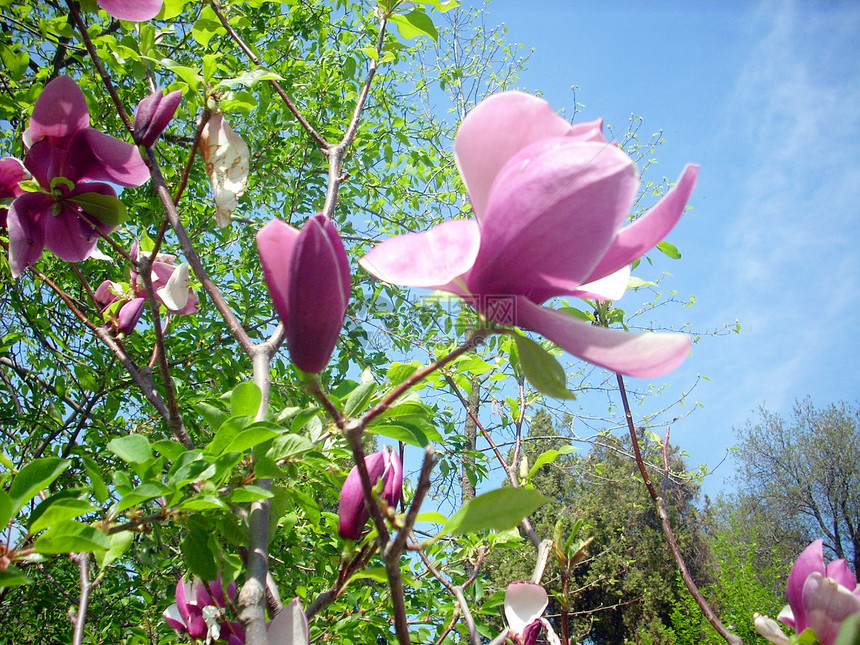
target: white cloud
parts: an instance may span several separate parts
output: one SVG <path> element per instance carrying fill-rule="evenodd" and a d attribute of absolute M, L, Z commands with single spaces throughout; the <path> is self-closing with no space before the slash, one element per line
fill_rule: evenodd
<path fill-rule="evenodd" d="M 856 312 L 860 304 L 860 138 L 860 67 L 856 54 L 856 34 L 860 32 L 860 6 L 853 4 L 790 3 L 762 2 L 749 23 L 751 37 L 758 37 L 738 75 L 735 91 L 729 101 L 722 136 L 732 135 L 736 149 L 742 151 L 737 175 L 748 178 L 738 188 L 738 208 L 725 242 L 728 251 L 723 269 L 736 296 L 737 315 L 744 324 L 742 361 L 759 363 L 757 369 L 749 371 L 751 392 L 763 397 L 762 384 L 773 384 L 773 403 L 782 404 L 808 392 L 810 375 L 832 372 L 833 363 L 855 362 L 845 346 L 853 342 Z"/>

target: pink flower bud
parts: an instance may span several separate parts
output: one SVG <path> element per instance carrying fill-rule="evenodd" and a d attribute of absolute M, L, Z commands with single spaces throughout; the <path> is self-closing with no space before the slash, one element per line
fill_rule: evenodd
<path fill-rule="evenodd" d="M 300 231 L 278 220 L 269 221 L 257 234 L 257 244 L 266 282 L 276 310 L 286 328 L 287 345 L 294 364 L 302 371 L 315 374 L 323 370 L 330 359 L 343 325 L 351 289 L 349 263 L 341 240 L 332 222 L 320 213 L 309 219 Z"/>
<path fill-rule="evenodd" d="M 152 146 L 173 118 L 183 94 L 179 89 L 164 95 L 162 90 L 158 90 L 140 101 L 135 111 L 133 136 L 136 143 L 148 148 Z"/>
<path fill-rule="evenodd" d="M 127 335 L 133 332 L 143 312 L 145 300 L 144 298 L 135 298 L 123 304 L 119 311 L 117 322 L 117 331 Z"/>
<path fill-rule="evenodd" d="M 342 539 L 358 540 L 370 514 L 366 507 L 358 468 L 353 467 L 343 485 L 340 498 L 338 532 Z M 400 459 L 394 451 L 387 447 L 381 451 L 367 457 L 365 463 L 371 483 L 375 486 L 381 478 L 383 482 L 381 496 L 390 507 L 396 507 L 401 500 L 403 475 Z"/>

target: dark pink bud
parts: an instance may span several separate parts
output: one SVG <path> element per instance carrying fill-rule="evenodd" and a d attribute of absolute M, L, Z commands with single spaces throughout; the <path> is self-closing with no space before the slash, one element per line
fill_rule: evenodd
<path fill-rule="evenodd" d="M 521 637 L 523 645 L 535 645 L 542 630 L 543 626 L 540 620 L 536 620 L 525 627 Z"/>
<path fill-rule="evenodd" d="M 117 325 L 117 331 L 127 335 L 133 332 L 143 312 L 145 300 L 144 298 L 135 298 L 121 306 L 118 314 Z"/>
<path fill-rule="evenodd" d="M 136 143 L 148 148 L 152 146 L 173 118 L 183 94 L 179 89 L 164 95 L 162 90 L 158 90 L 139 102 L 134 115 L 134 129 L 133 136 Z"/>
<path fill-rule="evenodd" d="M 286 327 L 287 344 L 294 364 L 303 371 L 316 374 L 323 370 L 329 361 L 343 325 L 351 289 L 348 259 L 341 240 L 332 222 L 320 213 L 309 219 L 300 231 L 278 220 L 269 221 L 257 234 L 257 243 L 266 282 L 277 312 Z"/>
<path fill-rule="evenodd" d="M 339 514 L 338 533 L 342 539 L 358 540 L 369 517 L 369 512 L 365 504 L 358 468 L 353 466 L 342 488 L 339 506 Z M 389 506 L 395 507 L 400 501 L 402 494 L 402 465 L 396 453 L 388 447 L 381 451 L 365 458 L 365 462 L 370 481 L 375 486 L 379 480 L 383 479 L 382 497 Z"/>

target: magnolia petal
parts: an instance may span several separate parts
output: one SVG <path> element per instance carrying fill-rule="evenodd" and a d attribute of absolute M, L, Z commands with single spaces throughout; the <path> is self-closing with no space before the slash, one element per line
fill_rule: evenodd
<path fill-rule="evenodd" d="M 103 310 L 122 296 L 122 285 L 105 279 L 97 288 L 94 293 L 94 299 L 97 305 Z"/>
<path fill-rule="evenodd" d="M 45 245 L 45 236 L 44 217 L 51 217 L 50 210 L 54 202 L 50 197 L 41 193 L 28 193 L 19 197 L 11 204 L 7 217 L 7 224 L 9 240 L 9 264 L 12 277 L 16 278 L 27 268 L 40 258 Z"/>
<path fill-rule="evenodd" d="M 190 616 L 189 607 L 195 596 L 195 585 L 191 582 L 186 582 L 182 576 L 177 583 L 175 590 L 175 594 L 177 602 L 176 607 L 185 625 L 188 626 L 190 622 Z"/>
<path fill-rule="evenodd" d="M 156 293 L 159 298 L 170 311 L 178 311 L 184 309 L 187 304 L 189 295 L 190 287 L 189 267 L 188 263 L 182 263 L 175 268 L 165 286 L 157 290 Z"/>
<path fill-rule="evenodd" d="M 833 645 L 842 623 L 848 616 L 860 612 L 860 599 L 845 587 L 818 572 L 812 572 L 803 585 L 802 594 L 802 599 L 806 620 L 806 627 L 813 629 L 822 645 Z"/>
<path fill-rule="evenodd" d="M 664 239 L 677 223 L 682 215 L 696 182 L 699 166 L 688 163 L 674 187 L 648 212 L 628 226 L 620 230 L 609 248 L 589 277 L 589 281 L 600 279 L 631 263 L 642 256 Z"/>
<path fill-rule="evenodd" d="M 833 580 L 849 590 L 853 592 L 857 585 L 857 581 L 855 576 L 848 565 L 845 559 L 838 559 L 827 564 L 825 568 L 825 576 Z"/>
<path fill-rule="evenodd" d="M 182 97 L 182 90 L 176 90 L 164 95 L 162 90 L 158 90 L 140 101 L 135 111 L 134 120 L 133 136 L 136 143 L 145 147 L 151 147 L 168 125 L 174 116 Z"/>
<path fill-rule="evenodd" d="M 493 186 L 481 226 L 481 246 L 467 282 L 471 293 L 524 295 L 536 290 L 543 292 L 571 293 L 584 283 L 607 250 L 628 213 L 639 187 L 637 172 L 629 156 L 613 145 L 556 138 L 535 143 L 514 156 L 502 170 Z"/>
<path fill-rule="evenodd" d="M 796 622 L 792 611 L 790 605 L 785 605 L 777 616 L 777 620 L 790 627 L 791 628 L 796 630 Z"/>
<path fill-rule="evenodd" d="M 522 635 L 528 626 L 541 618 L 548 604 L 548 596 L 546 590 L 538 584 L 523 581 L 511 583 L 506 587 L 504 606 L 505 615 L 511 631 L 517 635 Z"/>
<path fill-rule="evenodd" d="M 359 264 L 368 272 L 384 282 L 406 286 L 448 290 L 460 293 L 459 288 L 450 283 L 469 271 L 477 256 L 480 243 L 480 232 L 476 220 L 450 220 L 423 232 L 407 234 L 388 239 L 377 245 L 359 260 Z"/>
<path fill-rule="evenodd" d="M 19 187 L 19 183 L 28 177 L 28 173 L 24 165 L 19 159 L 12 157 L 0 158 L 0 199 L 20 196 L 24 191 Z"/>
<path fill-rule="evenodd" d="M 754 613 L 754 625 L 757 633 L 770 642 L 776 645 L 789 645 L 789 639 L 782 631 L 777 622 L 765 615 Z"/>
<path fill-rule="evenodd" d="M 327 366 L 344 323 L 351 288 L 348 258 L 342 243 L 331 221 L 319 213 L 308 220 L 299 235 L 293 252 L 289 271 L 287 292 L 289 317 L 285 322 L 287 344 L 293 363 L 304 372 L 319 373 Z"/>
<path fill-rule="evenodd" d="M 92 128 L 86 128 L 75 134 L 69 144 L 68 163 L 63 175 L 74 182 L 87 181 L 107 181 L 128 187 L 138 187 L 150 179 L 149 170 L 141 156 L 137 146 L 122 141 Z"/>
<path fill-rule="evenodd" d="M 557 635 L 549 622 L 546 618 L 541 618 L 541 621 L 546 631 L 546 639 L 550 645 L 561 645 L 560 639 Z"/>
<path fill-rule="evenodd" d="M 260 229 L 256 236 L 257 245 L 265 280 L 277 314 L 284 323 L 289 319 L 288 300 L 288 288 L 293 252 L 299 236 L 299 230 L 277 219 L 273 219 Z"/>
<path fill-rule="evenodd" d="M 802 600 L 804 583 L 813 572 L 825 575 L 826 571 L 823 558 L 823 540 L 815 540 L 802 552 L 793 565 L 787 580 L 786 593 L 789 605 L 792 611 L 795 623 L 794 627 L 799 634 L 807 627 L 807 618 Z"/>
<path fill-rule="evenodd" d="M 383 476 L 383 483 L 382 496 L 389 506 L 396 509 L 401 500 L 402 494 L 403 473 L 402 464 L 399 457 L 395 451 L 387 447 L 385 450 L 385 470 Z"/>
<path fill-rule="evenodd" d="M 631 273 L 630 267 L 626 266 L 613 273 L 598 280 L 581 285 L 570 293 L 558 293 L 558 289 L 554 288 L 542 290 L 538 289 L 531 290 L 526 296 L 535 303 L 541 303 L 552 297 L 559 295 L 568 295 L 579 298 L 586 298 L 607 301 L 621 300 L 627 289 Z"/>
<path fill-rule="evenodd" d="M 164 610 L 163 616 L 168 625 L 174 629 L 181 632 L 187 631 L 187 628 L 182 616 L 178 609 L 178 605 L 174 603 Z"/>
<path fill-rule="evenodd" d="M 309 632 L 307 619 L 297 597 L 283 607 L 266 626 L 268 645 L 309 645 Z"/>
<path fill-rule="evenodd" d="M 98 5 L 109 14 L 120 19 L 138 22 L 150 20 L 156 16 L 161 9 L 164 0 L 98 0 Z"/>
<path fill-rule="evenodd" d="M 691 344 L 689 336 L 672 333 L 649 333 L 636 334 L 592 325 L 568 314 L 536 305 L 525 298 L 519 297 L 516 301 L 516 325 L 541 334 L 568 352 L 586 361 L 615 372 L 634 377 L 651 378 L 662 376 L 679 366 L 688 355 Z"/>
<path fill-rule="evenodd" d="M 246 143 L 229 126 L 221 113 L 217 113 L 211 117 L 202 130 L 200 140 L 200 150 L 213 188 L 216 207 L 216 224 L 220 227 L 230 226 L 232 214 L 238 206 L 238 199 L 244 192 L 248 177 L 250 153 Z"/>
<path fill-rule="evenodd" d="M 168 305 L 161 292 L 165 289 L 178 268 L 171 263 L 175 261 L 175 256 L 159 254 L 152 264 L 151 280 L 158 299 L 167 306 L 171 313 L 179 315 L 188 315 L 196 313 L 199 302 L 198 296 L 188 287 L 187 291 L 186 302 L 184 306 L 176 309 Z M 146 292 L 143 283 L 133 273 L 132 282 L 138 295 L 145 296 Z M 182 295 L 177 300 L 181 301 Z"/>
<path fill-rule="evenodd" d="M 52 204 L 50 214 L 43 216 L 45 235 L 45 246 L 61 259 L 70 262 L 78 262 L 88 258 L 95 248 L 100 233 L 105 234 L 113 231 L 114 227 L 89 217 L 81 212 L 80 208 L 67 201 L 57 201 Z M 79 183 L 67 196 L 73 196 L 85 193 L 94 193 L 116 198 L 116 192 L 110 185 L 102 183 Z M 56 208 L 57 214 L 52 213 Z"/>
<path fill-rule="evenodd" d="M 510 91 L 496 94 L 482 101 L 470 111 L 462 122 L 455 136 L 455 160 L 466 185 L 476 216 L 480 222 L 484 214 L 491 187 L 502 167 L 520 150 L 541 139 L 568 136 L 580 141 L 593 140 L 604 140 L 602 134 L 602 120 L 573 126 L 556 114 L 545 100 L 520 92 Z"/>
<path fill-rule="evenodd" d="M 340 496 L 338 514 L 339 518 L 338 527 L 338 534 L 343 539 L 358 540 L 369 517 L 369 512 L 365 504 L 363 490 L 359 472 L 357 466 L 353 466 L 343 485 Z M 371 484 L 375 485 L 378 480 L 382 477 L 386 467 L 384 451 L 380 451 L 365 458 L 365 464 Z"/>
<path fill-rule="evenodd" d="M 46 85 L 36 101 L 27 129 L 23 134 L 24 145 L 28 149 L 36 142 L 46 137 L 68 137 L 89 126 L 89 111 L 84 94 L 75 81 L 67 76 L 59 76 Z"/>

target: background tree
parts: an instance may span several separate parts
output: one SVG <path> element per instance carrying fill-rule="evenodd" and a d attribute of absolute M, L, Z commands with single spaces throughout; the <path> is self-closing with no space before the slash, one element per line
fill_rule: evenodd
<path fill-rule="evenodd" d="M 837 558 L 845 558 L 856 572 L 860 563 L 860 405 L 838 402 L 817 409 L 809 399 L 796 401 L 791 415 L 787 418 L 761 408 L 756 419 L 737 430 L 738 493 L 731 498 L 731 509 L 738 526 L 756 527 L 760 533 L 757 540 L 753 536 L 748 540 L 783 546 L 789 562 L 814 539 L 824 539 L 825 547 Z"/>

